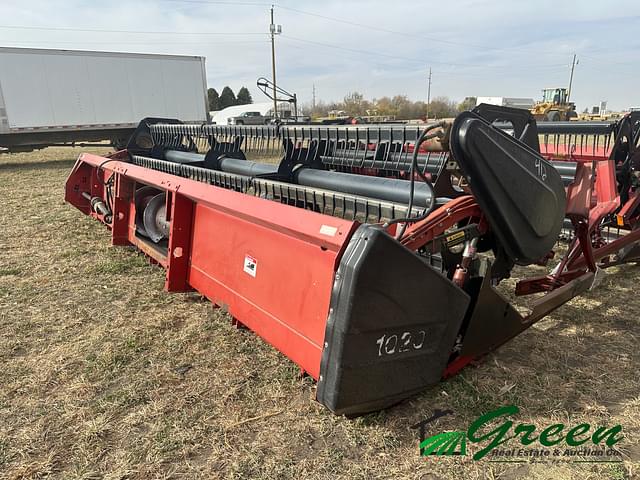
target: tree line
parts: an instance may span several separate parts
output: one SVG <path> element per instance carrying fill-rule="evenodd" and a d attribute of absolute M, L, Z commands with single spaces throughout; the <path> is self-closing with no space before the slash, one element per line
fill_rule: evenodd
<path fill-rule="evenodd" d="M 215 88 L 208 88 L 207 92 L 209 111 L 218 111 L 230 106 L 250 104 L 254 102 L 248 89 L 244 86 L 239 89 L 237 95 L 233 91 L 229 86 L 225 86 L 219 95 Z"/>
<path fill-rule="evenodd" d="M 331 110 L 342 111 L 351 116 L 365 116 L 369 115 L 392 116 L 399 120 L 410 119 L 428 118 L 445 118 L 454 117 L 459 112 L 473 108 L 476 102 L 476 97 L 468 97 L 458 103 L 445 96 L 437 96 L 428 103 L 421 101 L 412 101 L 406 95 L 386 96 L 368 101 L 360 92 L 351 92 L 345 96 L 343 100 L 338 102 L 317 102 L 315 106 L 307 105 L 302 107 L 302 113 L 314 117 L 326 117 Z M 249 91 L 245 86 L 240 88 L 236 94 L 229 86 L 225 86 L 219 94 L 215 88 L 207 88 L 209 111 L 218 111 L 230 106 L 250 104 L 254 102 Z"/>
<path fill-rule="evenodd" d="M 363 93 L 353 92 L 345 96 L 342 102 L 317 102 L 315 108 L 311 106 L 304 107 L 304 113 L 316 117 L 327 116 L 330 110 L 341 110 L 352 116 L 378 115 L 395 117 L 397 119 L 411 119 L 426 118 L 428 113 L 429 118 L 443 118 L 454 117 L 459 112 L 475 107 L 476 97 L 467 97 L 462 102 L 458 103 L 445 96 L 436 97 L 428 103 L 421 101 L 412 101 L 405 95 L 398 95 L 391 97 L 386 96 L 371 100 L 365 99 Z"/>

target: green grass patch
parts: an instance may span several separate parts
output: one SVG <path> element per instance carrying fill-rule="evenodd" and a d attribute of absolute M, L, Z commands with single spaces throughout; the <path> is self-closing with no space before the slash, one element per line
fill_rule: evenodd
<path fill-rule="evenodd" d="M 3 276 L 19 275 L 22 273 L 21 269 L 13 267 L 14 268 L 0 268 L 0 277 Z"/>

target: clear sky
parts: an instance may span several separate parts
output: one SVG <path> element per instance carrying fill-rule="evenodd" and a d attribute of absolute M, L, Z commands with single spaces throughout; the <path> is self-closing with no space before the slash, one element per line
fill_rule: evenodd
<path fill-rule="evenodd" d="M 541 88 L 568 85 L 572 55 L 577 54 L 572 97 L 580 111 L 607 99 L 612 110 L 640 106 L 640 90 L 638 86 L 640 39 L 640 0 L 619 0 L 613 4 L 597 0 L 572 1 L 476 0 L 427 1 L 405 0 L 306 1 L 280 0 L 275 5 L 275 21 L 282 26 L 282 34 L 276 38 L 277 84 L 296 94 L 304 104 L 310 102 L 314 83 L 318 100 L 338 100 L 351 91 L 359 91 L 369 98 L 404 94 L 415 100 L 426 99 L 428 67 L 432 68 L 432 97 L 444 95 L 459 101 L 466 96 L 503 96 L 539 98 Z M 271 77 L 271 62 L 268 32 L 270 2 L 248 1 L 179 0 L 1 0 L 0 5 L 0 45 L 30 47 L 202 55 L 206 57 L 208 84 L 220 90 L 227 84 L 235 90 L 246 84 L 257 102 L 264 99 L 254 84 L 259 76 Z"/>

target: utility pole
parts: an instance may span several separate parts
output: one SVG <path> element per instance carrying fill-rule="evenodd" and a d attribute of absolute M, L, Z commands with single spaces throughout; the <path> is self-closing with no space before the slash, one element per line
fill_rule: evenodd
<path fill-rule="evenodd" d="M 428 122 L 429 116 L 429 112 L 430 96 L 431 90 L 432 72 L 431 67 L 429 67 L 428 84 L 428 93 L 426 111 L 426 118 Z"/>
<path fill-rule="evenodd" d="M 572 88 L 572 83 L 574 74 L 574 70 L 577 63 L 576 59 L 576 55 L 574 52 L 571 70 L 569 85 L 567 95 L 567 103 L 569 102 Z"/>
<path fill-rule="evenodd" d="M 315 111 L 316 105 L 316 93 L 315 84 L 313 84 L 313 86 L 312 93 L 313 91 L 312 98 L 312 107 L 313 111 Z"/>
<path fill-rule="evenodd" d="M 275 47 L 275 35 L 281 34 L 282 30 L 282 25 L 274 25 L 274 7 L 272 4 L 270 11 L 270 20 L 271 18 L 270 27 L 271 44 L 272 62 L 272 71 L 273 93 L 273 101 L 274 103 L 273 114 L 275 120 L 278 116 L 277 109 L 276 72 Z"/>

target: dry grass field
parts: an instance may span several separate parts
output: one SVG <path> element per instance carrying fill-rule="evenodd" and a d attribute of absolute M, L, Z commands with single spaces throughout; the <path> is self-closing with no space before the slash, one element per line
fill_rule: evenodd
<path fill-rule="evenodd" d="M 640 466 L 640 327 L 639 268 L 633 264 L 609 271 L 599 288 L 569 303 L 489 357 L 483 363 L 387 411 L 354 419 L 335 416 L 313 400 L 315 385 L 288 360 L 249 331 L 234 329 L 229 318 L 196 294 L 164 294 L 162 271 L 133 250 L 110 247 L 107 229 L 63 202 L 63 185 L 79 150 L 51 148 L 37 153 L 0 155 L 0 479 L 53 479 L 353 479 L 366 478 L 421 479 L 637 479 Z M 622 463 L 497 463 L 465 457 L 419 457 L 417 432 L 410 427 L 438 409 L 452 409 L 455 414 L 439 421 L 437 429 L 463 429 L 483 412 L 509 403 L 521 408 L 518 420 L 543 426 L 558 422 L 623 426 Z"/>

